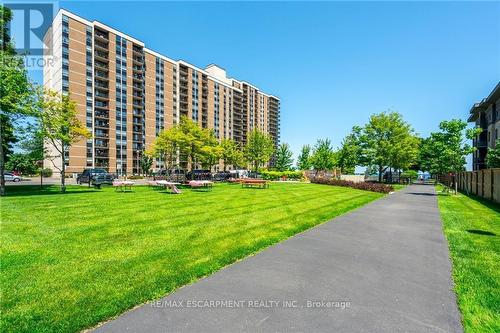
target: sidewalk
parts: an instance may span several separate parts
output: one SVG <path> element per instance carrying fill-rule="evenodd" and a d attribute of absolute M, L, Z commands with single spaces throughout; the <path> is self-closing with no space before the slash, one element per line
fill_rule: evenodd
<path fill-rule="evenodd" d="M 402 190 L 292 238 L 232 265 L 210 276 L 184 288 L 158 301 L 138 307 L 97 328 L 98 332 L 339 332 L 461 332 L 460 316 L 455 301 L 450 274 L 451 269 L 446 242 L 443 235 L 434 186 L 412 185 Z"/>

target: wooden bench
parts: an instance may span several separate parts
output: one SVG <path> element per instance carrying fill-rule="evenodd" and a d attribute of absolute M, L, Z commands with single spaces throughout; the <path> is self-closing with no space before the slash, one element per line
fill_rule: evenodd
<path fill-rule="evenodd" d="M 269 188 L 269 184 L 267 180 L 259 179 L 241 179 L 240 182 L 242 186 L 242 187 L 246 187 L 248 188 L 252 187 L 257 188 L 261 188 L 266 189 L 264 188 Z"/>

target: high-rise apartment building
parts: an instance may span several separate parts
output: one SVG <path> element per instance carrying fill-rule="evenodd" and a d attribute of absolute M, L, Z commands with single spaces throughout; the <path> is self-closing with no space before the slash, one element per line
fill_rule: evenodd
<path fill-rule="evenodd" d="M 264 93 L 250 83 L 227 77 L 225 70 L 217 65 L 209 65 L 204 70 L 181 60 L 173 60 L 147 48 L 143 42 L 96 21 L 90 21 L 64 10 L 60 9 L 45 37 L 45 44 L 51 46 L 53 62 L 44 67 L 44 87 L 68 94 L 77 104 L 78 116 L 93 135 L 92 139 L 82 141 L 70 147 L 66 153 L 66 166 L 69 173 L 77 173 L 88 167 L 105 168 L 118 174 L 138 172 L 141 155 L 153 142 L 159 132 L 178 123 L 182 115 L 198 123 L 201 127 L 213 129 L 218 139 L 231 138 L 242 145 L 246 143 L 248 132 L 255 129 L 268 133 L 277 145 L 279 141 L 280 98 Z M 161 167 L 161 162 L 155 161 L 155 168 Z M 50 167 L 57 160 L 44 164 Z"/>

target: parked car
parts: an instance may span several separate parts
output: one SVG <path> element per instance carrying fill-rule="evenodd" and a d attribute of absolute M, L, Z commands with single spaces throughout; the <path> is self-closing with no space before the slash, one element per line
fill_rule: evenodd
<path fill-rule="evenodd" d="M 21 181 L 21 177 L 20 176 L 15 174 L 11 172 L 4 172 L 4 177 L 5 181 L 10 181 L 17 182 Z"/>
<path fill-rule="evenodd" d="M 89 183 L 87 184 L 92 185 L 99 187 L 103 184 L 107 184 L 112 185 L 114 178 L 113 174 L 109 173 L 105 169 L 91 168 L 86 168 L 82 173 L 77 176 L 77 184 Z"/>
<path fill-rule="evenodd" d="M 212 175 L 210 171 L 210 170 L 195 169 L 187 173 L 186 174 L 186 179 L 189 180 L 210 180 L 212 179 Z"/>
<path fill-rule="evenodd" d="M 215 181 L 226 181 L 231 178 L 232 178 L 232 174 L 230 172 L 226 171 L 227 172 L 221 171 L 223 172 L 218 172 L 214 174 L 213 179 Z"/>
<path fill-rule="evenodd" d="M 174 169 L 172 170 L 161 170 L 157 172 L 154 176 L 154 180 L 165 180 L 173 182 L 177 182 L 182 183 L 186 181 L 186 175 L 184 170 L 180 169 Z"/>

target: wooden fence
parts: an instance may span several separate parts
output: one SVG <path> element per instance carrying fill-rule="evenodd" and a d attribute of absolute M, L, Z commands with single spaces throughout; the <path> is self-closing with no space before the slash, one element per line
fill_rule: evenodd
<path fill-rule="evenodd" d="M 477 171 L 469 171 L 458 173 L 457 178 L 458 189 L 462 192 L 478 196 L 495 202 L 500 204 L 500 168 L 496 168 L 492 169 L 485 169 Z M 440 177 L 441 182 L 452 187 L 454 180 L 453 176 Z"/>

